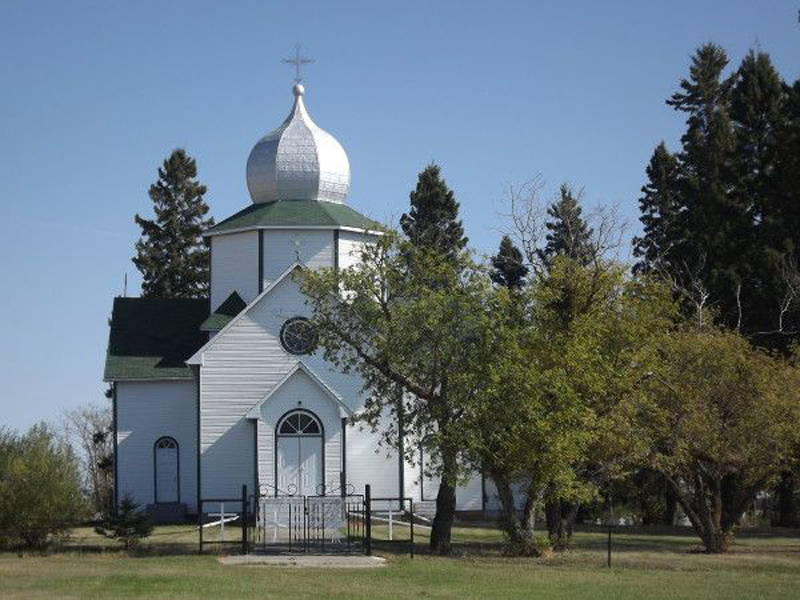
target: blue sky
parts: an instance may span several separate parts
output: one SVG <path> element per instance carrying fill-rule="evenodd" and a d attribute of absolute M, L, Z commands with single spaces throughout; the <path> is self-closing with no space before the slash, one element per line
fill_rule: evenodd
<path fill-rule="evenodd" d="M 550 195 L 563 180 L 585 187 L 588 204 L 613 203 L 636 225 L 636 201 L 650 153 L 661 138 L 675 149 L 683 120 L 663 103 L 687 71 L 690 53 L 706 40 L 723 44 L 735 65 L 754 44 L 769 52 L 786 80 L 800 77 L 800 1 L 758 2 L 678 1 L 662 2 L 378 2 L 112 2 L 5 0 L 0 7 L 0 306 L 4 339 L 0 347 L 0 423 L 22 429 L 41 419 L 57 419 L 60 409 L 103 399 L 102 371 L 112 297 L 121 293 L 124 274 L 129 275 L 129 295 L 138 293 L 138 275 L 130 261 L 138 232 L 132 215 L 150 211 L 147 189 L 161 161 L 176 146 L 196 157 L 212 213 L 218 220 L 250 204 L 244 177 L 247 154 L 257 138 L 280 124 L 291 106 L 292 70 L 280 62 L 300 42 L 317 63 L 305 68 L 306 104 L 314 120 L 337 137 L 348 152 L 353 170 L 349 205 L 380 220 L 395 219 L 405 210 L 416 175 L 431 159 L 440 163 L 459 200 L 467 233 L 478 252 L 493 252 L 498 242 L 498 205 L 508 184 L 520 184 L 541 173 Z"/>

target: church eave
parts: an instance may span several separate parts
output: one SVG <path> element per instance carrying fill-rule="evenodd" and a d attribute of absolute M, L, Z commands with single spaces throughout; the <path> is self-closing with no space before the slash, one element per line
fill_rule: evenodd
<path fill-rule="evenodd" d="M 362 215 L 353 209 L 343 204 L 320 201 L 283 200 L 272 202 L 252 205 L 232 215 L 204 232 L 203 237 L 246 231 L 264 229 L 295 229 L 350 230 L 358 232 L 369 231 L 379 232 L 382 228 L 379 223 Z"/>

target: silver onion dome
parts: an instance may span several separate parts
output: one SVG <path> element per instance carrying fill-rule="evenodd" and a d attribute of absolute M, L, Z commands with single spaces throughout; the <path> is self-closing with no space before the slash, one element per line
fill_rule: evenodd
<path fill-rule="evenodd" d="M 345 151 L 334 137 L 317 126 L 308 114 L 303 103 L 304 87 L 297 83 L 293 89 L 295 99 L 292 111 L 280 127 L 260 139 L 252 149 L 248 159 L 246 173 L 248 189 L 254 203 L 262 203 L 280 200 L 313 200 L 343 203 L 349 190 L 350 178 L 349 162 Z"/>

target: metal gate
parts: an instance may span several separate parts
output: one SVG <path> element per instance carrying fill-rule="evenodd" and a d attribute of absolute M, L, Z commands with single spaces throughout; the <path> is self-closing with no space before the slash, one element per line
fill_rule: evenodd
<path fill-rule="evenodd" d="M 261 486 L 255 505 L 255 531 L 251 537 L 250 546 L 252 550 L 263 552 L 359 552 L 370 553 L 371 508 L 369 485 L 364 494 L 355 494 L 353 489 L 326 490 L 321 485 L 317 495 L 294 495 L 291 490 L 279 490 L 271 486 Z"/>

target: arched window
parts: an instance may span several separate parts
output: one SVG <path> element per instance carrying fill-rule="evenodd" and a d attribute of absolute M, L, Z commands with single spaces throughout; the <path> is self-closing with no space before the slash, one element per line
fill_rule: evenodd
<path fill-rule="evenodd" d="M 173 437 L 165 436 L 155 441 L 154 448 L 154 494 L 156 503 L 180 502 L 180 484 L 179 447 L 177 442 Z"/>
<path fill-rule="evenodd" d="M 316 417 L 310 413 L 305 411 L 294 411 L 283 418 L 278 427 L 278 435 L 307 436 L 322 436 L 322 429 L 321 425 Z"/>

